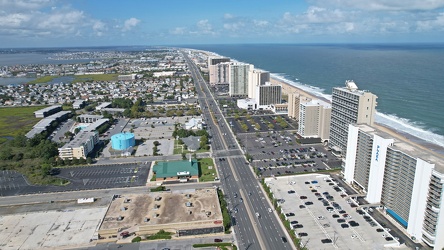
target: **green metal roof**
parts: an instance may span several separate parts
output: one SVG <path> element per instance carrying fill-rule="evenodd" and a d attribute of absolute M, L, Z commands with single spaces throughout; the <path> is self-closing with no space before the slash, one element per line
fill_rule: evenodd
<path fill-rule="evenodd" d="M 198 175 L 198 163 L 196 159 L 192 159 L 191 162 L 189 160 L 175 161 L 161 162 L 157 162 L 155 166 L 154 164 L 153 170 L 156 174 L 156 178 L 175 177 L 181 176 L 182 175 L 187 176 L 191 176 Z"/>

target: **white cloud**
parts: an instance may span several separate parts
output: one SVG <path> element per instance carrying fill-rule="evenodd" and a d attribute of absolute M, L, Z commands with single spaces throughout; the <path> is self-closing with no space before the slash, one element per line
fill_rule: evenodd
<path fill-rule="evenodd" d="M 104 32 L 108 30 L 107 25 L 103 22 L 99 20 L 98 20 L 93 23 L 92 28 L 95 32 L 96 35 L 99 36 L 103 36 Z"/>
<path fill-rule="evenodd" d="M 263 20 L 253 20 L 253 24 L 257 27 L 265 27 L 269 25 L 269 21 Z"/>
<path fill-rule="evenodd" d="M 344 9 L 356 9 L 376 11 L 385 11 L 408 10 L 433 10 L 438 9 L 444 7 L 444 0 L 311 0 L 307 2 L 317 6 L 334 7 Z"/>
<path fill-rule="evenodd" d="M 416 23 L 417 25 L 417 31 L 421 32 L 424 31 L 434 31 L 432 30 L 440 31 L 444 31 L 444 12 L 442 12 L 432 19 L 426 20 L 421 20 Z"/>
<path fill-rule="evenodd" d="M 132 18 L 125 20 L 122 31 L 128 31 L 132 29 L 137 26 L 140 22 L 140 20 L 136 18 Z"/>
<path fill-rule="evenodd" d="M 187 29 L 184 27 L 178 27 L 174 28 L 172 31 L 171 29 L 169 33 L 175 35 L 183 35 L 187 33 Z"/>
<path fill-rule="evenodd" d="M 54 3 L 54 1 L 52 0 L 0 0 L 0 9 L 6 11 L 10 12 L 14 12 L 26 10 L 36 10 L 50 5 Z"/>
<path fill-rule="evenodd" d="M 205 20 L 201 20 L 196 23 L 197 28 L 196 32 L 199 34 L 214 34 L 214 32 L 212 26 L 206 18 Z"/>
<path fill-rule="evenodd" d="M 224 19 L 231 19 L 235 17 L 231 14 L 227 13 L 225 14 L 224 15 Z"/>

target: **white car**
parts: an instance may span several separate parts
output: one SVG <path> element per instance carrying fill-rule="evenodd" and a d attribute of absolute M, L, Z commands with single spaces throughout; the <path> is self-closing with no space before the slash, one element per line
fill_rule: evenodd
<path fill-rule="evenodd" d="M 269 207 L 268 210 L 271 214 L 272 210 L 271 207 L 270 209 Z"/>

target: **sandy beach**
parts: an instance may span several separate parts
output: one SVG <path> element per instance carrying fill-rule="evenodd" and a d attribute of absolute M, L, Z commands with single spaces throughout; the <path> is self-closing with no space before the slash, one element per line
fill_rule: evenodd
<path fill-rule="evenodd" d="M 374 124 L 375 128 L 392 136 L 396 139 L 402 141 L 406 141 L 416 147 L 426 151 L 431 154 L 435 156 L 440 158 L 444 157 L 444 148 L 432 143 L 426 141 L 419 138 L 406 133 L 399 132 L 392 128 L 386 126 L 382 124 Z M 273 84 L 282 86 L 282 93 L 286 95 L 289 93 L 297 91 L 302 95 L 315 99 L 321 99 L 327 102 L 331 102 L 329 100 L 325 100 L 294 86 L 283 81 L 279 79 L 271 77 L 270 81 Z"/>

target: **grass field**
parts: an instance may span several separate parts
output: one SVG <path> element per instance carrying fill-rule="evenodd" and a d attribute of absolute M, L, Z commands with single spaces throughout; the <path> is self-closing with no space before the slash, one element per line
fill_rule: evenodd
<path fill-rule="evenodd" d="M 203 158 L 198 160 L 199 164 L 200 172 L 199 181 L 201 182 L 214 181 L 214 178 L 217 177 L 216 167 L 212 158 Z"/>
<path fill-rule="evenodd" d="M 74 80 L 72 81 L 74 82 L 93 81 L 108 81 L 117 80 L 117 78 L 118 74 L 95 74 L 91 75 L 76 75 Z"/>
<path fill-rule="evenodd" d="M 3 143 L 6 139 L 3 137 L 14 137 L 21 133 L 27 133 L 40 119 L 35 117 L 33 113 L 35 111 L 43 108 L 46 106 L 33 106 L 31 107 L 22 107 L 4 108 L 0 108 L 0 143 Z"/>
<path fill-rule="evenodd" d="M 54 79 L 54 78 L 61 77 L 59 76 L 45 76 L 41 77 L 27 83 L 31 84 L 46 83 Z"/>

